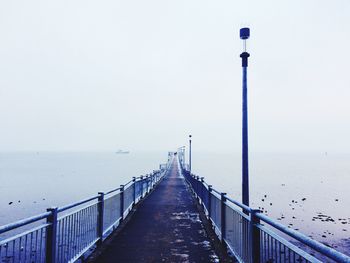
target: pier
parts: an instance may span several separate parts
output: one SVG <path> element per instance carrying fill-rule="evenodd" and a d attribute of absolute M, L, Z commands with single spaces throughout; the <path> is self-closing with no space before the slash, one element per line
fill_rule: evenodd
<path fill-rule="evenodd" d="M 65 206 L 48 208 L 44 213 L 8 224 L 0 227 L 0 263 L 34 263 L 95 262 L 107 263 L 112 262 L 238 262 L 262 263 L 283 262 L 350 262 L 349 257 L 292 229 L 270 218 L 259 211 L 241 203 L 211 186 L 204 179 L 190 172 L 182 152 L 168 156 L 168 164 L 162 164 L 159 169 L 147 175 L 136 177 L 119 187 L 113 189 Z"/>
<path fill-rule="evenodd" d="M 196 203 L 184 179 L 179 170 L 178 163 L 174 160 L 169 170 L 157 187 L 142 203 L 130 220 L 117 236 L 109 243 L 103 253 L 90 262 L 98 262 L 103 263 L 116 262 L 116 258 L 120 262 L 215 262 L 219 260 L 216 254 L 200 218 Z"/>

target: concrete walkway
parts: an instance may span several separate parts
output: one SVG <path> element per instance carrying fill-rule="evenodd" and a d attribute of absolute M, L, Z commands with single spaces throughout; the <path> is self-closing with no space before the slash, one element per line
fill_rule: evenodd
<path fill-rule="evenodd" d="M 180 175 L 177 162 L 175 160 L 171 169 L 163 180 L 138 208 L 130 220 L 116 237 L 112 240 L 108 246 L 95 262 L 105 263 L 114 262 L 121 262 L 125 263 L 134 262 L 217 262 L 219 261 L 207 236 L 200 218 L 193 198 L 183 177 Z"/>

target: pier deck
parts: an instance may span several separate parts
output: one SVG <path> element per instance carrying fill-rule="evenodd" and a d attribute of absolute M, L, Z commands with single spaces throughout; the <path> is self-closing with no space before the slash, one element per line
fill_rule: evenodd
<path fill-rule="evenodd" d="M 103 263 L 114 262 L 218 262 L 218 258 L 215 254 L 214 249 L 200 219 L 197 207 L 194 199 L 184 179 L 180 174 L 177 162 L 175 161 L 168 173 L 156 188 L 138 208 L 130 220 L 116 237 L 110 242 L 108 246 L 103 252 L 95 261 Z"/>

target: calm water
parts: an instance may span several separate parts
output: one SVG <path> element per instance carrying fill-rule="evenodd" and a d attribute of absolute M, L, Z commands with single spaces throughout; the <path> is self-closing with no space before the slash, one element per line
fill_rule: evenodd
<path fill-rule="evenodd" d="M 250 160 L 250 173 L 251 207 L 260 208 L 271 217 L 320 241 L 329 244 L 350 255 L 350 155 L 322 154 L 252 154 Z M 106 191 L 114 188 L 128 181 L 134 176 L 144 175 L 158 168 L 160 163 L 166 163 L 167 153 L 131 153 L 126 155 L 111 153 L 0 153 L 0 175 L 1 179 L 0 190 L 0 225 L 45 211 L 47 207 L 64 205 L 93 195 L 100 191 Z M 241 200 L 241 170 L 240 155 L 228 154 L 194 153 L 192 169 L 195 174 L 202 176 L 218 190 L 226 192 L 234 199 Z"/>
<path fill-rule="evenodd" d="M 250 159 L 250 207 L 263 209 L 266 214 L 286 225 L 302 232 L 321 242 L 326 243 L 345 253 L 350 255 L 350 155 L 339 154 L 251 154 Z M 200 176 L 204 176 L 206 181 L 216 187 L 218 191 L 226 192 L 234 199 L 241 201 L 241 157 L 237 154 L 198 154 L 193 161 L 193 172 Z"/>
<path fill-rule="evenodd" d="M 54 206 L 60 206 L 74 202 L 95 195 L 100 191 L 107 191 L 116 188 L 132 179 L 133 176 L 138 176 L 147 174 L 159 168 L 159 164 L 167 162 L 167 153 L 136 153 L 126 154 L 104 153 L 0 153 L 0 177 L 1 181 L 0 188 L 0 225 L 10 222 L 14 220 L 46 211 L 46 208 Z"/>

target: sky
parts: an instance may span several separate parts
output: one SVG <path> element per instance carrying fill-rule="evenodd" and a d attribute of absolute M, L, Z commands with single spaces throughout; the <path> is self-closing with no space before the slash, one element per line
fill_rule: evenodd
<path fill-rule="evenodd" d="M 249 111 L 249 142 L 251 152 L 350 152 L 350 0 L 243 1 L 223 0 L 138 0 L 124 1 L 112 0 L 10 1 L 0 0 L 0 151 L 114 151 L 120 149 L 135 151 L 168 151 L 187 144 L 189 134 L 193 134 L 193 146 L 196 151 L 241 152 L 241 63 L 239 55 L 242 51 L 242 42 L 239 38 L 239 28 L 247 26 L 251 28 L 251 37 L 248 41 L 249 62 L 248 75 Z"/>

